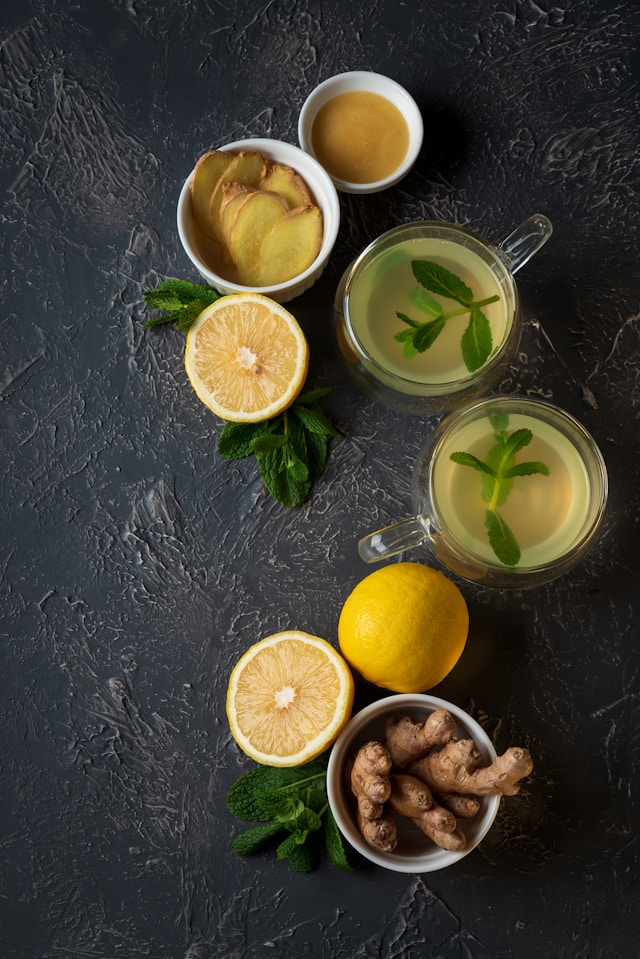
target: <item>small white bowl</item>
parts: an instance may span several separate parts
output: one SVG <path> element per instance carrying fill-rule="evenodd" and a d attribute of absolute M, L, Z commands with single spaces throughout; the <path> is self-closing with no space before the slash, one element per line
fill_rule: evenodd
<path fill-rule="evenodd" d="M 400 816 L 395 817 L 398 831 L 398 844 L 392 852 L 387 853 L 373 847 L 366 842 L 357 828 L 354 801 L 347 791 L 344 770 L 345 762 L 362 745 L 370 740 L 385 742 L 385 720 L 390 715 L 408 715 L 420 722 L 437 709 L 446 708 L 455 716 L 459 738 L 472 738 L 481 752 L 485 764 L 489 765 L 497 756 L 491 741 L 479 724 L 460 708 L 444 700 L 424 694 L 402 694 L 383 698 L 357 713 L 341 732 L 332 748 L 327 769 L 327 793 L 330 806 L 340 831 L 351 845 L 363 856 L 374 863 L 392 871 L 408 873 L 425 873 L 445 868 L 461 860 L 479 844 L 493 824 L 500 804 L 500 796 L 480 796 L 480 810 L 473 819 L 458 819 L 458 826 L 467 834 L 467 848 L 461 852 L 446 851 L 435 844 L 410 821 Z"/>
<path fill-rule="evenodd" d="M 270 160 L 288 165 L 298 172 L 304 179 L 322 213 L 323 219 L 323 240 L 319 254 L 311 266 L 301 274 L 279 285 L 258 287 L 247 287 L 227 279 L 206 262 L 199 251 L 190 198 L 190 183 L 193 171 L 184 183 L 179 198 L 177 210 L 177 226 L 182 245 L 189 258 L 207 284 L 224 294 L 250 291 L 260 293 L 283 304 L 300 295 L 314 284 L 325 269 L 337 237 L 340 221 L 340 204 L 336 189 L 330 177 L 315 159 L 293 144 L 265 138 L 254 138 L 228 143 L 216 149 L 236 153 L 253 150 L 259 151 Z"/>
<path fill-rule="evenodd" d="M 381 95 L 395 105 L 405 118 L 409 132 L 409 145 L 403 162 L 385 179 L 368 183 L 355 183 L 331 177 L 338 190 L 345 193 L 366 194 L 378 192 L 390 187 L 406 176 L 416 161 L 422 146 L 424 131 L 423 119 L 419 107 L 407 90 L 391 78 L 370 71 L 353 71 L 332 76 L 317 86 L 307 98 L 300 113 L 298 125 L 298 140 L 304 151 L 315 157 L 312 142 L 313 125 L 320 108 L 336 96 L 347 92 L 364 91 Z"/>

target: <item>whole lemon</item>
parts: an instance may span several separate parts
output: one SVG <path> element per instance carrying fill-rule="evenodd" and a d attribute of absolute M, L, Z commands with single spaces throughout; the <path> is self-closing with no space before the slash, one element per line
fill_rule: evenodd
<path fill-rule="evenodd" d="M 440 572 L 418 563 L 402 562 L 380 568 L 363 579 L 352 591 L 343 605 L 338 624 L 338 639 L 343 656 L 365 679 L 381 687 L 400 693 L 417 693 L 434 687 L 452 670 L 462 653 L 467 639 L 469 624 L 468 607 L 458 587 Z"/>

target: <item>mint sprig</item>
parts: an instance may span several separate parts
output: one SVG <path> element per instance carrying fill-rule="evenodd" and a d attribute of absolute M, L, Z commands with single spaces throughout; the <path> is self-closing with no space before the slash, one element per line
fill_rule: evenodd
<path fill-rule="evenodd" d="M 284 506 L 291 507 L 299 505 L 307 498 L 313 484 L 322 474 L 326 465 L 328 439 L 339 434 L 322 410 L 318 401 L 329 393 L 330 389 L 316 389 L 301 394 L 287 410 L 269 420 L 255 424 L 248 424 L 227 422 L 218 440 L 217 448 L 219 453 L 229 459 L 239 459 L 255 454 L 261 477 L 269 493 Z"/>
<path fill-rule="evenodd" d="M 209 305 L 219 299 L 221 295 L 211 287 L 177 279 L 166 279 L 155 290 L 144 291 L 144 299 L 147 305 L 154 309 L 164 311 L 162 315 L 148 320 L 145 324 L 145 328 L 175 322 L 180 330 L 186 333 L 190 327 L 204 309 Z"/>
<path fill-rule="evenodd" d="M 232 850 L 241 857 L 258 853 L 270 845 L 275 845 L 276 859 L 289 861 L 291 868 L 298 872 L 308 872 L 316 868 L 324 848 L 332 862 L 344 871 L 352 872 L 354 868 L 349 864 L 338 828 L 328 803 L 326 788 L 327 752 L 312 762 L 300 767 L 282 767 L 259 766 L 242 775 L 231 787 L 227 795 L 227 808 L 238 818 L 259 824 L 238 834 L 232 842 Z"/>
<path fill-rule="evenodd" d="M 411 297 L 413 305 L 428 316 L 427 320 L 419 321 L 398 310 L 396 316 L 409 327 L 394 334 L 394 340 L 403 343 L 403 354 L 409 358 L 425 352 L 433 345 L 450 318 L 470 313 L 469 322 L 461 339 L 461 349 L 463 361 L 469 372 L 475 372 L 485 363 L 491 354 L 493 346 L 491 328 L 488 320 L 481 308 L 499 300 L 499 296 L 495 295 L 476 301 L 473 292 L 461 278 L 441 265 L 427 260 L 413 260 L 411 264 L 414 277 L 421 286 L 414 291 Z M 453 300 L 461 305 L 460 309 L 445 312 L 441 304 L 430 293 Z"/>
<path fill-rule="evenodd" d="M 225 458 L 238 459 L 255 455 L 263 482 L 272 496 L 283 505 L 290 507 L 300 505 L 307 497 L 313 484 L 322 474 L 326 464 L 329 437 L 339 435 L 317 402 L 329 393 L 330 389 L 315 389 L 301 394 L 287 410 L 272 419 L 256 424 L 226 422 L 218 440 L 217 449 Z M 145 291 L 144 298 L 149 307 L 163 311 L 163 315 L 147 320 L 144 328 L 175 322 L 180 330 L 185 333 L 205 308 L 222 296 L 211 287 L 176 279 L 166 279 L 154 290 Z"/>
<path fill-rule="evenodd" d="M 484 461 L 469 452 L 457 451 L 450 455 L 450 459 L 457 464 L 472 468 L 482 474 L 482 500 L 488 504 L 485 513 L 485 525 L 492 550 L 500 561 L 506 566 L 515 567 L 521 559 L 521 549 L 513 532 L 498 511 L 498 507 L 504 504 L 516 478 L 538 474 L 549 475 L 549 467 L 541 461 L 515 462 L 516 454 L 533 440 L 531 429 L 521 428 L 509 434 L 505 428 L 509 418 L 502 416 L 498 419 L 490 417 L 494 430 L 495 442 Z"/>

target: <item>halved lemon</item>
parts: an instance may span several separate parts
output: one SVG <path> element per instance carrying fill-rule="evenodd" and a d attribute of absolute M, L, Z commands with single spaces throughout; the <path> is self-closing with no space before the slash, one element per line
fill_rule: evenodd
<path fill-rule="evenodd" d="M 261 294 L 239 293 L 224 296 L 206 308 L 189 329 L 186 342 L 185 366 L 190 382 L 201 401 L 223 419 L 235 422 L 259 422 L 275 416 L 291 405 L 303 387 L 307 374 L 309 358 L 308 344 L 296 319 L 278 303 Z"/>
<path fill-rule="evenodd" d="M 350 669 L 340 653 L 325 640 L 297 630 L 289 630 L 269 636 L 250 647 L 236 664 L 231 674 L 227 694 L 226 709 L 232 735 L 241 749 L 258 763 L 279 767 L 303 765 L 315 758 L 332 744 L 350 717 L 353 704 L 354 684 Z"/>

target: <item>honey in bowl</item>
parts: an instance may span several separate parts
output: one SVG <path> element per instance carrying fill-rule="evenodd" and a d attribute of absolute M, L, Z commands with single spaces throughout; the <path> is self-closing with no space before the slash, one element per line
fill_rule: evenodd
<path fill-rule="evenodd" d="M 361 184 L 378 182 L 390 176 L 403 163 L 408 150 L 410 137 L 407 122 L 399 109 L 388 99 L 380 94 L 356 90 L 338 94 L 323 105 L 316 114 L 311 133 L 311 142 L 315 156 L 330 175 L 346 182 Z"/>

